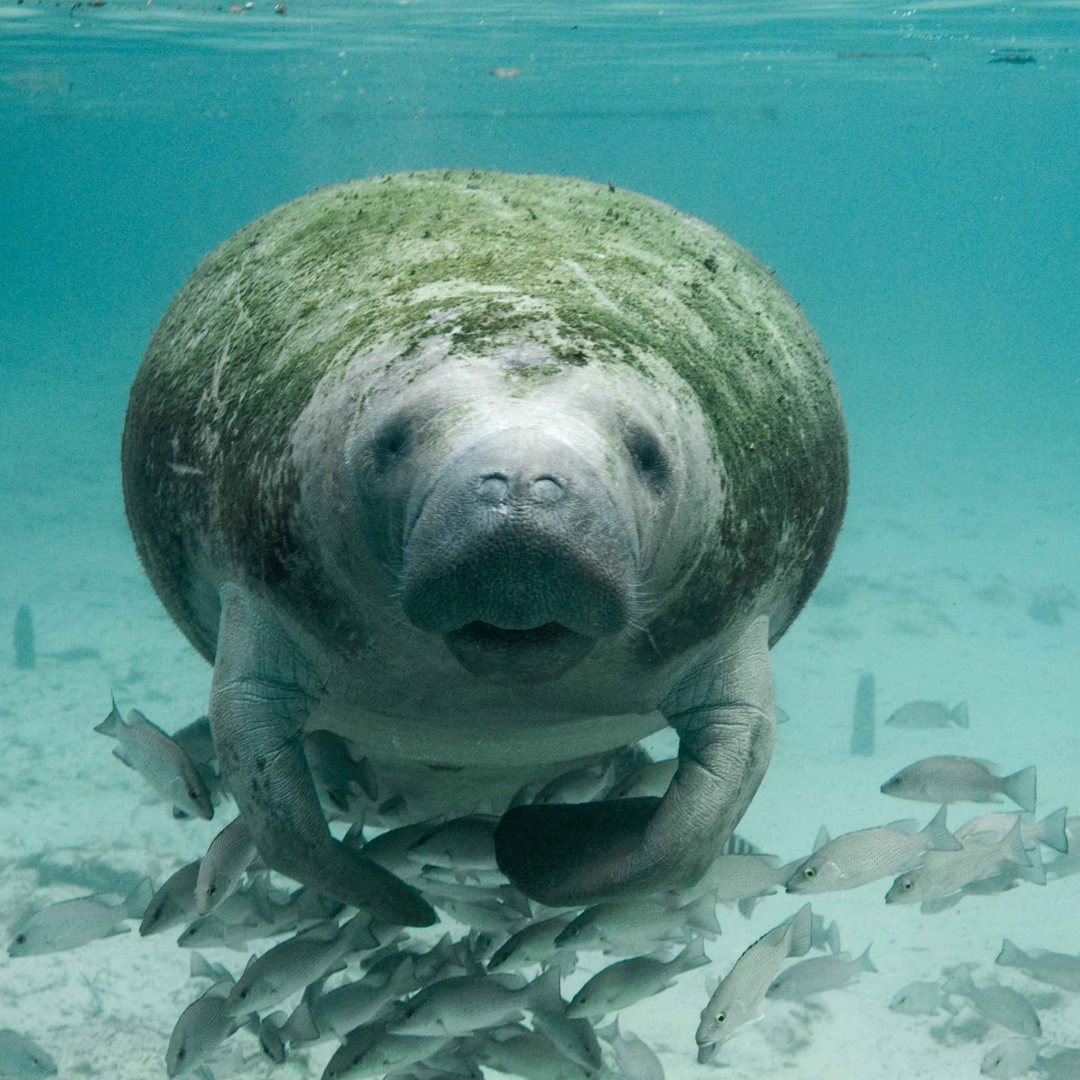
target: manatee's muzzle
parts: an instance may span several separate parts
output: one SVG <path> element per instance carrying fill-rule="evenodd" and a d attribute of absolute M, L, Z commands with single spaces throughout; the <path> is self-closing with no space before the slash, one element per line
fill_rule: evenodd
<path fill-rule="evenodd" d="M 585 658 L 599 640 L 624 630 L 632 616 L 635 552 L 631 534 L 600 476 L 569 446 L 540 432 L 500 432 L 455 460 L 427 495 L 404 549 L 402 602 L 405 615 L 416 628 L 441 635 L 458 662 L 477 677 L 497 682 L 524 684 L 553 680 Z"/>

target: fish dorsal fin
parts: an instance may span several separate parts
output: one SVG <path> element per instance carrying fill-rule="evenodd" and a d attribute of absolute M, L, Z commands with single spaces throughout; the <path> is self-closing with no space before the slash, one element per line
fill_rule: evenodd
<path fill-rule="evenodd" d="M 822 825 L 817 833 L 811 853 L 815 853 L 823 848 L 829 843 L 831 838 L 828 830 L 826 826 Z"/>
<path fill-rule="evenodd" d="M 907 818 L 894 821 L 887 824 L 886 828 L 904 833 L 909 835 L 913 835 L 919 831 L 919 822 L 915 819 Z"/>
<path fill-rule="evenodd" d="M 231 980 L 223 980 L 210 986 L 206 991 L 203 996 L 209 998 L 228 998 L 233 988 L 234 984 Z"/>

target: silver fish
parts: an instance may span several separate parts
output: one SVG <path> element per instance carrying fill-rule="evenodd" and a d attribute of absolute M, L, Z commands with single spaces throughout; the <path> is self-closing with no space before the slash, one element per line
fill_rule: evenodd
<path fill-rule="evenodd" d="M 729 904 L 736 903 L 743 917 L 749 917 L 760 898 L 774 894 L 778 887 L 783 887 L 803 860 L 797 859 L 781 866 L 778 856 L 756 852 L 718 854 L 696 885 L 679 891 L 676 895 L 683 902 L 706 893 L 713 895 L 718 903 Z"/>
<path fill-rule="evenodd" d="M 387 981 L 363 979 L 339 986 L 326 993 L 322 992 L 323 979 L 318 980 L 306 989 L 303 999 L 290 1016 L 285 1026 L 286 1039 L 291 1042 L 313 1042 L 332 1037 L 344 1042 L 349 1032 L 381 1017 L 397 1000 L 405 997 L 417 988 L 412 956 L 398 954 L 398 965 Z"/>
<path fill-rule="evenodd" d="M 646 946 L 651 943 L 672 942 L 686 942 L 696 934 L 716 936 L 721 932 L 715 914 L 716 894 L 705 894 L 683 906 L 665 905 L 653 898 L 645 897 L 623 901 L 598 904 L 583 911 L 555 938 L 555 946 L 579 949 L 614 949 Z"/>
<path fill-rule="evenodd" d="M 494 837 L 499 817 L 486 815 L 470 815 L 448 821 L 431 829 L 408 849 L 407 856 L 410 860 L 421 865 L 434 865 L 459 871 L 476 870 L 497 870 Z"/>
<path fill-rule="evenodd" d="M 387 1021 L 378 1021 L 372 1024 L 361 1026 L 349 1034 L 345 1042 L 329 1060 L 322 1075 L 322 1080 L 359 1080 L 366 1077 L 386 1074 L 390 1070 L 424 1060 L 451 1045 L 453 1040 L 446 1036 L 428 1037 L 406 1036 L 387 1032 Z"/>
<path fill-rule="evenodd" d="M 678 758 L 645 763 L 617 783 L 604 797 L 608 800 L 643 797 L 661 797 L 667 790 L 678 766 Z"/>
<path fill-rule="evenodd" d="M 1037 1013 L 1028 1000 L 1015 991 L 1005 986 L 993 985 L 982 987 L 976 986 L 966 965 L 960 965 L 942 986 L 946 993 L 962 997 L 986 1020 L 998 1023 L 1020 1034 L 1039 1038 L 1041 1034 L 1041 1026 Z"/>
<path fill-rule="evenodd" d="M 306 732 L 301 743 L 318 793 L 335 811 L 348 812 L 351 802 L 359 791 L 371 802 L 378 802 L 379 790 L 375 773 L 368 759 L 361 754 L 356 744 L 329 730 L 318 729 Z"/>
<path fill-rule="evenodd" d="M 121 762 L 137 771 L 162 797 L 186 813 L 210 820 L 214 811 L 210 793 L 196 767 L 181 746 L 137 710 L 129 710 L 127 724 L 122 720 L 113 699 L 111 712 L 94 731 L 119 740 L 112 752 Z"/>
<path fill-rule="evenodd" d="M 951 709 L 939 701 L 918 700 L 910 702 L 897 708 L 883 723 L 888 726 L 912 729 L 926 729 L 943 728 L 955 725 L 964 728 L 969 727 L 968 706 L 966 701 L 962 701 Z"/>
<path fill-rule="evenodd" d="M 566 1014 L 572 1019 L 605 1015 L 662 992 L 672 986 L 679 975 L 709 962 L 704 950 L 704 941 L 700 937 L 695 939 L 671 960 L 664 960 L 661 953 L 620 961 L 601 970 L 582 986 L 569 1004 Z"/>
<path fill-rule="evenodd" d="M 707 1053 L 702 1048 L 727 1041 L 743 1025 L 756 1019 L 759 1006 L 786 959 L 805 955 L 810 946 L 812 917 L 811 905 L 807 903 L 791 918 L 780 924 L 758 939 L 743 952 L 730 971 L 721 981 L 702 1012 L 695 1038 L 699 1047 L 699 1062 Z"/>
<path fill-rule="evenodd" d="M 497 1039 L 488 1037 L 478 1040 L 474 1051 L 482 1064 L 488 1068 L 526 1080 L 591 1080 L 596 1072 L 568 1058 L 547 1038 L 540 1033 L 522 1030 L 508 1038 Z"/>
<path fill-rule="evenodd" d="M 1033 815 L 1026 812 L 1020 815 L 1021 837 L 1026 848 L 1031 848 L 1037 843 L 1041 843 L 1061 853 L 1068 853 L 1069 843 L 1066 829 L 1067 817 L 1067 807 L 1062 807 L 1048 815 L 1038 823 L 1034 822 Z M 960 826 L 954 834 L 961 842 L 970 836 L 978 836 L 981 843 L 991 843 L 1000 839 L 1010 831 L 1016 817 L 1014 813 L 991 813 L 977 816 Z"/>
<path fill-rule="evenodd" d="M 944 755 L 925 758 L 904 768 L 881 786 L 881 793 L 904 799 L 942 803 L 962 801 L 991 803 L 1000 801 L 1003 793 L 1025 810 L 1034 812 L 1036 800 L 1036 767 L 1030 766 L 1004 777 L 997 775 L 998 766 L 980 759 Z"/>
<path fill-rule="evenodd" d="M 995 1080 L 1011 1080 L 1024 1075 L 1034 1068 L 1038 1057 L 1039 1045 L 1034 1039 L 1027 1037 L 1013 1036 L 989 1050 L 980 1065 L 980 1073 Z"/>
<path fill-rule="evenodd" d="M 229 979 L 213 985 L 186 1008 L 179 1018 L 172 1032 L 166 1054 L 167 1075 L 171 1078 L 189 1074 L 205 1062 L 212 1052 L 239 1029 L 245 1026 L 256 1032 L 258 1028 L 258 1018 L 253 1014 L 238 1016 L 230 1015 L 227 1000 L 234 984 Z"/>
<path fill-rule="evenodd" d="M 589 1020 L 567 1018 L 561 1008 L 557 1012 L 539 1008 L 533 1011 L 532 1019 L 533 1029 L 546 1037 L 568 1058 L 590 1072 L 599 1072 L 602 1062 L 602 1052 L 597 1037 Z"/>
<path fill-rule="evenodd" d="M 956 1011 L 940 984 L 926 981 L 916 981 L 907 985 L 897 992 L 889 1002 L 889 1009 L 909 1015 L 936 1015 L 940 1008 L 955 1015 Z"/>
<path fill-rule="evenodd" d="M 50 1055 L 27 1036 L 10 1029 L 0 1029 L 0 1076 L 14 1080 L 33 1080 L 54 1075 L 58 1072 L 55 1062 Z"/>
<path fill-rule="evenodd" d="M 1031 866 L 1021 839 L 1018 819 L 1009 834 L 996 844 L 983 845 L 973 838 L 968 840 L 960 852 L 927 852 L 920 866 L 898 876 L 884 898 L 887 904 L 912 903 L 946 897 L 961 890 L 965 885 L 990 875 L 1004 862 L 1012 862 L 1021 867 Z"/>
<path fill-rule="evenodd" d="M 247 825 L 239 816 L 215 836 L 200 863 L 195 888 L 195 901 L 198 914 L 205 916 L 239 887 L 244 874 L 257 855 L 257 850 Z"/>
<path fill-rule="evenodd" d="M 797 867 L 785 885 L 789 893 L 810 894 L 854 888 L 885 877 L 893 876 L 915 865 L 927 851 L 960 851 L 963 846 L 948 831 L 946 823 L 946 806 L 943 806 L 921 832 L 914 821 L 895 822 L 887 826 L 865 829 L 843 834 L 829 841 Z"/>
<path fill-rule="evenodd" d="M 112 903 L 113 894 L 101 893 L 52 904 L 35 912 L 22 922 L 7 951 L 12 958 L 65 951 L 102 938 L 130 931 L 123 924 L 124 920 L 141 918 L 153 895 L 152 883 L 148 877 L 142 880 L 126 898 L 117 903 Z"/>
<path fill-rule="evenodd" d="M 850 953 L 843 952 L 833 955 L 805 959 L 781 971 L 769 986 L 765 996 L 800 1001 L 827 990 L 845 987 L 858 980 L 863 972 L 878 972 L 869 957 L 869 945 L 858 958 L 852 959 Z"/>
<path fill-rule="evenodd" d="M 1069 991 L 1080 992 L 1080 956 L 1055 952 L 1037 948 L 1025 952 L 1005 937 L 1000 951 L 995 961 L 998 965 L 1017 968 L 1034 979 Z"/>
<path fill-rule="evenodd" d="M 596 1029 L 596 1035 L 610 1044 L 623 1075 L 629 1080 L 664 1080 L 664 1070 L 659 1058 L 637 1035 L 628 1031 L 624 1033 L 620 1031 L 617 1015 L 615 1020 L 605 1027 Z"/>
<path fill-rule="evenodd" d="M 602 797 L 611 785 L 613 762 L 603 763 L 573 770 L 559 776 L 547 783 L 535 796 L 533 802 L 542 805 L 560 804 L 572 804 L 589 802 Z"/>
<path fill-rule="evenodd" d="M 399 1035 L 429 1036 L 440 1035 L 465 1035 L 480 1029 L 492 1027 L 516 1015 L 519 1009 L 547 1009 L 561 1013 L 564 1005 L 560 995 L 558 970 L 552 968 L 527 985 L 520 976 L 506 975 L 465 976 L 445 979 L 426 987 L 406 1003 L 390 1022 L 389 1031 Z"/>
<path fill-rule="evenodd" d="M 1044 1080 L 1080 1080 L 1080 1049 L 1063 1047 L 1057 1047 L 1049 1054 L 1040 1054 L 1036 1061 L 1036 1067 Z"/>
<path fill-rule="evenodd" d="M 176 870 L 153 895 L 143 914 L 139 930 L 140 935 L 147 936 L 161 932 L 192 920 L 197 914 L 195 890 L 201 861 L 197 860 Z"/>
<path fill-rule="evenodd" d="M 489 971 L 514 970 L 534 964 L 547 965 L 559 957 L 566 955 L 566 951 L 555 944 L 555 940 L 573 919 L 573 915 L 562 915 L 531 923 L 515 933 L 495 951 L 487 966 Z"/>
<path fill-rule="evenodd" d="M 234 1015 L 253 1010 L 258 1012 L 272 1007 L 320 977 L 345 966 L 344 957 L 356 950 L 378 947 L 378 942 L 371 933 L 369 916 L 361 912 L 339 928 L 336 923 L 330 922 L 319 925 L 273 947 L 261 956 L 252 958 L 229 995 L 229 1010 Z"/>

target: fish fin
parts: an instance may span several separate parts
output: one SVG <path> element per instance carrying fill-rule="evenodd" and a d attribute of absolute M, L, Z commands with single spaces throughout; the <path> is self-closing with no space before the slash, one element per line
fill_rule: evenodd
<path fill-rule="evenodd" d="M 115 738 L 119 738 L 123 730 L 124 726 L 113 695 L 112 700 L 112 708 L 110 712 L 102 722 L 93 728 L 94 731 Z"/>
<path fill-rule="evenodd" d="M 1023 951 L 1007 938 L 1003 938 L 1001 950 L 995 960 L 995 964 L 1002 966 L 1019 967 L 1024 961 L 1026 957 Z"/>
<path fill-rule="evenodd" d="M 594 1027 L 594 1032 L 597 1037 L 612 1045 L 620 1036 L 618 1020 L 618 1014 L 616 1013 L 612 1022 L 604 1027 Z"/>
<path fill-rule="evenodd" d="M 815 853 L 827 845 L 830 841 L 830 835 L 826 826 L 822 825 L 819 829 L 814 842 L 812 853 Z"/>
<path fill-rule="evenodd" d="M 104 934 L 100 937 L 105 938 L 130 932 L 130 928 L 121 923 L 113 926 Z"/>
<path fill-rule="evenodd" d="M 126 766 L 130 768 L 134 768 L 133 764 L 126 752 L 120 745 L 112 749 L 112 755 L 120 761 Z M 150 802 L 157 802 L 158 798 L 152 798 Z"/>
<path fill-rule="evenodd" d="M 207 998 L 215 998 L 228 999 L 234 985 L 234 981 L 229 979 L 216 982 L 212 985 L 203 993 L 202 997 Z"/>
<path fill-rule="evenodd" d="M 1058 809 L 1045 817 L 1040 824 L 1038 838 L 1042 843 L 1056 851 L 1064 854 L 1068 853 L 1068 838 L 1066 828 L 1066 822 L 1068 810 L 1067 806 Z"/>
<path fill-rule="evenodd" d="M 362 816 L 361 818 L 352 824 L 342 838 L 342 843 L 354 848 L 359 848 L 363 846 L 364 842 L 363 830 L 364 826 L 364 820 Z"/>
<path fill-rule="evenodd" d="M 704 938 L 699 936 L 694 938 L 671 962 L 682 973 L 704 965 L 710 962 L 704 950 Z"/>
<path fill-rule="evenodd" d="M 968 705 L 966 701 L 960 701 L 949 713 L 950 719 L 960 727 L 967 729 L 969 725 Z"/>
<path fill-rule="evenodd" d="M 289 1043 L 314 1042 L 321 1038 L 322 1034 L 316 1024 L 312 1010 L 312 1001 L 305 992 L 304 997 L 296 1007 L 280 1030 L 283 1040 Z"/>
<path fill-rule="evenodd" d="M 558 968 L 551 967 L 528 985 L 528 992 L 529 1008 L 555 1012 L 562 1015 L 565 1011 L 566 1005 L 561 996 L 560 989 L 560 972 Z"/>
<path fill-rule="evenodd" d="M 363 911 L 349 920 L 341 929 L 342 942 L 349 953 L 365 950 L 369 951 L 378 947 L 380 943 L 371 929 L 371 918 Z"/>
<path fill-rule="evenodd" d="M 1009 775 L 1002 780 L 1002 789 L 1006 795 L 1025 810 L 1034 811 L 1036 803 L 1036 767 L 1033 765 Z"/>
<path fill-rule="evenodd" d="M 147 877 L 142 879 L 131 891 L 123 901 L 122 908 L 127 918 L 136 919 L 142 918 L 154 895 L 154 889 L 151 879 Z"/>
<path fill-rule="evenodd" d="M 716 917 L 717 895 L 715 891 L 703 895 L 680 910 L 685 914 L 687 925 L 702 932 L 717 935 L 721 935 L 721 928 Z"/>
<path fill-rule="evenodd" d="M 857 958 L 857 962 L 861 971 L 875 973 L 879 972 L 871 960 L 869 953 L 870 953 L 871 943 L 866 948 L 862 954 Z"/>
<path fill-rule="evenodd" d="M 737 904 L 738 910 L 743 917 L 749 919 L 761 898 L 760 896 L 740 899 Z"/>
<path fill-rule="evenodd" d="M 1021 837 L 1019 815 L 1007 835 L 1002 839 L 1001 844 L 1002 857 L 1004 861 L 1008 861 L 1022 867 L 1031 867 L 1031 863 Z"/>
<path fill-rule="evenodd" d="M 1040 847 L 1036 846 L 1026 853 L 1030 865 L 1022 871 L 1021 875 L 1025 881 L 1038 885 L 1046 885 L 1047 881 L 1045 869 L 1042 859 Z"/>
<path fill-rule="evenodd" d="M 362 793 L 372 802 L 378 802 L 379 796 L 379 788 L 375 771 L 369 759 L 365 756 L 356 761 L 352 779 L 359 787 Z"/>
<path fill-rule="evenodd" d="M 922 830 L 929 842 L 929 849 L 940 851 L 955 851 L 962 850 L 963 844 L 948 830 L 946 822 L 947 804 L 943 804 L 925 828 Z"/>
<path fill-rule="evenodd" d="M 841 946 L 839 928 L 837 922 L 833 920 L 826 931 L 825 935 L 825 939 L 830 951 L 834 955 L 840 951 Z"/>
<path fill-rule="evenodd" d="M 791 919 L 785 934 L 788 941 L 787 958 L 804 956 L 809 950 L 812 934 L 812 908 L 810 903 L 805 903 Z"/>
<path fill-rule="evenodd" d="M 920 904 L 920 912 L 923 914 L 935 914 L 940 913 L 958 904 L 965 894 L 962 892 L 958 891 L 949 895 L 922 901 Z"/>
<path fill-rule="evenodd" d="M 954 968 L 942 986 L 943 991 L 948 994 L 966 997 L 971 995 L 976 990 L 968 964 L 962 964 Z"/>
<path fill-rule="evenodd" d="M 968 758 L 967 760 L 975 762 L 983 767 L 992 774 L 996 775 L 1000 774 L 1001 770 L 1000 764 L 989 759 L 977 758 Z"/>
<path fill-rule="evenodd" d="M 912 835 L 919 831 L 918 820 L 911 818 L 901 819 L 889 823 L 885 826 L 886 828 Z"/>

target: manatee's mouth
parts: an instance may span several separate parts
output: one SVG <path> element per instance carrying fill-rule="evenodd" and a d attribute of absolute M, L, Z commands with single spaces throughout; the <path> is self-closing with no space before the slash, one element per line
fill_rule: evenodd
<path fill-rule="evenodd" d="M 443 635 L 448 648 L 457 661 L 472 674 L 487 681 L 518 685 L 536 684 L 553 680 L 580 663 L 595 647 L 596 639 L 578 633 L 558 622 L 550 621 L 537 626 L 518 629 L 506 628 L 480 620 L 475 620 Z"/>

